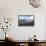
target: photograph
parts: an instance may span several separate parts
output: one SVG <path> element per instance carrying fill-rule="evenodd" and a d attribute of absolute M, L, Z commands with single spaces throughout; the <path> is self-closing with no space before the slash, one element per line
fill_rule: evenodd
<path fill-rule="evenodd" d="M 19 15 L 18 18 L 18 25 L 21 26 L 34 26 L 34 16 L 32 15 Z"/>

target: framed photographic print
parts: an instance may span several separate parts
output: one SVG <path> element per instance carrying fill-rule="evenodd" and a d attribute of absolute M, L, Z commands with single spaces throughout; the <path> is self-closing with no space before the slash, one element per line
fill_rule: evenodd
<path fill-rule="evenodd" d="M 35 16 L 33 15 L 19 15 L 18 18 L 18 26 L 34 26 Z"/>

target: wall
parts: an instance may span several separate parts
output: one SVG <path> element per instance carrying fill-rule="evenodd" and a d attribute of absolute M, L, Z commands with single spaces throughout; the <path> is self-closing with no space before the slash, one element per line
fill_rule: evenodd
<path fill-rule="evenodd" d="M 13 22 L 12 22 L 12 25 L 10 31 L 7 32 L 10 33 L 12 36 L 15 37 L 17 40 L 26 40 L 29 39 L 29 37 L 32 37 L 35 34 L 37 35 L 37 37 L 39 40 L 44 40 L 45 39 L 45 35 L 46 33 L 45 33 L 45 16 L 44 15 L 46 15 L 46 8 L 42 8 L 42 7 L 41 8 L 33 8 L 29 5 L 29 1 L 28 0 L 0 0 L 0 15 L 2 17 L 6 16 L 6 17 L 13 17 Z M 34 27 L 20 27 L 18 26 L 18 15 L 34 15 L 35 16 L 35 26 Z M 2 39 L 2 38 L 5 39 L 2 36 L 0 36 L 0 39 Z M 3 35 L 1 34 L 2 33 L 2 30 L 0 34 Z M 45 34 L 44 34 L 45 33 Z"/>

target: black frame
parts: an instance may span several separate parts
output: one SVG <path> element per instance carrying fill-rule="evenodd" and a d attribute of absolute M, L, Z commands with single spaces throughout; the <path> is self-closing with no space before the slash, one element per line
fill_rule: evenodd
<path fill-rule="evenodd" d="M 18 15 L 18 26 L 34 26 L 35 24 L 35 16 L 33 15 Z M 30 16 L 28 17 L 33 16 L 33 22 L 30 24 L 23 25 L 19 23 L 20 19 L 19 21 L 19 16 Z"/>

